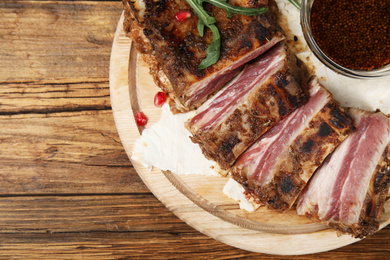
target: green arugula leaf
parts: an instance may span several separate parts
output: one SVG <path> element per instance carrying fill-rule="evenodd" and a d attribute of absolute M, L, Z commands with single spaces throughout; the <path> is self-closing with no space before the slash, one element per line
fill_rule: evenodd
<path fill-rule="evenodd" d="M 212 30 L 213 36 L 213 37 L 212 41 L 208 47 L 206 53 L 207 53 L 207 57 L 199 64 L 198 68 L 200 69 L 204 69 L 216 63 L 218 60 L 220 56 L 220 48 L 221 42 L 220 35 L 218 29 L 215 25 L 211 25 L 208 27 Z"/>
<path fill-rule="evenodd" d="M 231 18 L 233 12 L 234 13 L 245 15 L 258 15 L 263 13 L 267 11 L 267 8 L 249 8 L 245 7 L 233 6 L 227 3 L 227 0 L 203 0 L 203 1 L 214 5 L 226 11 L 228 19 L 229 18 Z"/>
<path fill-rule="evenodd" d="M 211 16 L 204 10 L 202 5 L 200 4 L 195 0 L 186 0 L 189 4 L 194 10 L 198 16 L 199 20 L 203 20 L 201 21 L 207 26 L 215 23 L 216 22 L 215 18 Z"/>
<path fill-rule="evenodd" d="M 215 24 L 216 22 L 215 18 L 205 11 L 203 7 L 203 3 L 206 2 L 214 5 L 222 9 L 226 12 L 228 18 L 231 18 L 232 13 L 247 15 L 256 15 L 261 14 L 267 11 L 267 8 L 250 8 L 233 6 L 227 3 L 227 0 L 186 0 L 191 7 L 193 8 L 199 19 L 198 21 L 197 28 L 200 36 L 203 37 L 205 27 L 211 29 L 213 36 L 212 41 L 208 47 L 206 51 L 207 56 L 198 66 L 199 69 L 204 69 L 216 63 L 220 56 L 220 51 L 221 41 L 219 31 Z"/>
<path fill-rule="evenodd" d="M 205 25 L 202 21 L 201 19 L 198 20 L 197 29 L 198 31 L 200 36 L 203 37 L 204 35 L 204 29 Z"/>
<path fill-rule="evenodd" d="M 292 4 L 296 7 L 296 8 L 300 10 L 301 8 L 301 7 L 300 3 L 296 0 L 287 0 Z"/>

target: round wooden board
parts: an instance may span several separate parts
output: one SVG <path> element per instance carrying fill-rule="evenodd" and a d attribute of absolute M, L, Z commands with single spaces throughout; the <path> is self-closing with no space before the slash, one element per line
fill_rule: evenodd
<path fill-rule="evenodd" d="M 262 208 L 252 214 L 240 209 L 237 203 L 223 194 L 222 189 L 228 179 L 221 177 L 199 176 L 178 176 L 169 172 L 163 172 L 158 169 L 149 171 L 136 161 L 131 162 L 144 182 L 157 198 L 178 217 L 197 230 L 228 245 L 254 252 L 283 255 L 295 255 L 322 252 L 338 248 L 359 241 L 348 235 L 337 236 L 336 232 L 318 224 L 314 224 L 304 217 L 297 216 L 294 209 L 281 214 Z M 117 129 L 126 152 L 130 158 L 134 143 L 139 138 L 141 129 L 136 126 L 134 119 L 134 114 L 141 109 L 149 118 L 148 126 L 158 121 L 161 114 L 161 108 L 155 107 L 153 103 L 153 98 L 158 89 L 149 73 L 148 67 L 140 60 L 130 39 L 125 36 L 123 29 L 123 13 L 118 24 L 113 44 L 110 65 L 110 90 L 113 112 Z M 386 204 L 386 211 L 381 224 L 381 229 L 390 223 L 390 200 Z"/>

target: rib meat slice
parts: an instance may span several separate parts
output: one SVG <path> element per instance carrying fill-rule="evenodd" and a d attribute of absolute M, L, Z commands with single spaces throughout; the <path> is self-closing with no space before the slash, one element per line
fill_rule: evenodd
<path fill-rule="evenodd" d="M 198 18 L 186 1 L 168 0 L 164 1 L 144 0 L 123 0 L 125 19 L 124 26 L 126 34 L 131 37 L 136 48 L 143 55 L 158 86 L 169 93 L 169 97 L 175 99 L 176 107 L 179 111 L 186 111 L 200 106 L 208 97 L 236 75 L 245 63 L 257 57 L 285 38 L 277 22 L 278 9 L 274 0 L 240 0 L 228 1 L 233 5 L 257 8 L 266 6 L 269 10 L 262 15 L 250 16 L 235 14 L 229 20 L 225 11 L 212 5 L 205 3 L 203 7 L 217 19 L 216 24 L 221 34 L 221 53 L 219 61 L 206 69 L 199 69 L 198 65 L 206 56 L 206 50 L 212 39 L 212 32 L 206 27 L 204 37 L 200 36 L 197 28 Z M 188 10 L 192 15 L 185 23 L 177 22 L 174 17 L 177 11 Z"/>
<path fill-rule="evenodd" d="M 240 74 L 223 89 L 199 108 L 196 116 L 186 122 L 186 127 L 193 134 L 192 141 L 199 144 L 205 156 L 217 162 L 222 169 L 227 169 L 232 165 L 239 155 L 243 152 L 259 137 L 278 122 L 307 101 L 306 87 L 308 79 L 306 68 L 288 49 L 285 44 L 279 44 L 255 61 L 247 65 Z"/>
<path fill-rule="evenodd" d="M 322 86 L 318 83 L 317 79 L 313 79 L 309 84 L 310 99 L 306 104 L 298 109 L 271 129 L 258 140 L 238 158 L 232 169 L 233 178 L 244 186 L 253 197 L 271 208 L 280 212 L 289 209 L 293 204 L 311 176 L 327 155 L 331 153 L 348 135 L 353 130 L 352 119 L 346 115 L 344 111 L 332 98 L 331 94 Z"/>
<path fill-rule="evenodd" d="M 350 109 L 350 113 L 355 121 L 356 131 L 347 138 L 335 151 L 332 155 L 315 174 L 298 199 L 297 211 L 299 215 L 306 215 L 314 220 L 324 222 L 330 226 L 344 233 L 349 233 L 358 238 L 362 238 L 373 233 L 378 230 L 380 219 L 383 213 L 384 203 L 389 189 L 390 177 L 390 121 L 388 117 L 380 112 L 373 113 L 356 109 Z"/>

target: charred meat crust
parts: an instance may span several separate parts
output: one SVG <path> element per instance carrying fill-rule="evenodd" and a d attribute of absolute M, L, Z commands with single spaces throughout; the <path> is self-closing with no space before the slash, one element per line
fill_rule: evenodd
<path fill-rule="evenodd" d="M 152 68 L 152 75 L 164 73 L 169 82 L 168 87 L 166 82 L 162 82 L 155 76 L 156 83 L 166 91 L 172 92 L 182 106 L 178 110 L 186 110 L 195 108 L 201 104 L 186 104 L 188 98 L 187 93 L 190 86 L 231 65 L 236 61 L 267 43 L 274 37 L 284 38 L 284 34 L 277 23 L 277 5 L 273 0 L 259 1 L 258 0 L 245 2 L 248 7 L 261 7 L 266 6 L 270 9 L 262 15 L 252 16 L 233 14 L 232 18 L 228 19 L 225 11 L 210 4 L 204 4 L 205 9 L 213 14 L 216 19 L 221 36 L 221 55 L 219 61 L 212 66 L 205 69 L 198 69 L 198 65 L 206 56 L 206 50 L 212 39 L 212 32 L 206 28 L 204 37 L 200 37 L 197 28 L 198 18 L 189 5 L 184 1 L 176 1 L 170 0 L 154 2 L 150 0 L 143 0 L 146 7 L 143 18 L 139 17 L 139 13 L 134 6 L 134 2 L 129 0 L 123 0 L 125 12 L 125 31 L 133 40 L 138 51 L 149 56 L 146 60 Z M 181 10 L 187 10 L 193 14 L 190 19 L 184 23 L 175 22 L 174 15 Z"/>
<path fill-rule="evenodd" d="M 382 155 L 380 163 L 376 166 L 375 172 L 371 178 L 369 190 L 364 201 L 362 209 L 357 223 L 350 225 L 346 225 L 341 222 L 335 221 L 326 221 L 318 219 L 318 205 L 312 210 L 305 215 L 315 222 L 325 223 L 330 227 L 342 233 L 351 235 L 357 238 L 363 238 L 373 234 L 378 231 L 380 221 L 384 212 L 384 207 L 390 186 L 390 153 L 388 145 Z"/>
<path fill-rule="evenodd" d="M 124 31 L 128 37 L 132 39 L 134 45 L 141 57 L 144 61 L 149 67 L 149 72 L 157 86 L 161 88 L 165 92 L 169 95 L 167 97 L 173 113 L 175 113 L 188 111 L 188 109 L 182 106 L 180 102 L 175 95 L 171 84 L 169 80 L 166 76 L 161 66 L 158 62 L 154 54 L 152 45 L 148 38 L 145 36 L 139 20 L 134 15 L 135 11 L 133 5 L 130 4 L 131 1 L 123 0 L 124 12 Z"/>
<path fill-rule="evenodd" d="M 222 169 L 227 169 L 233 164 L 240 154 L 269 129 L 292 112 L 302 105 L 307 102 L 307 91 L 306 87 L 308 79 L 308 73 L 305 66 L 286 48 L 287 54 L 288 65 L 270 77 L 268 81 L 254 93 L 253 92 L 251 97 L 247 97 L 244 103 L 240 105 L 221 123 L 214 129 L 206 130 L 192 131 L 190 126 L 186 126 L 192 134 L 191 140 L 195 143 L 198 143 L 204 155 L 209 159 L 216 161 Z M 301 65 L 290 67 L 291 64 L 297 64 Z M 249 128 L 244 126 L 249 124 Z"/>
<path fill-rule="evenodd" d="M 340 222 L 331 222 L 327 224 L 333 228 L 343 233 L 348 233 L 357 238 L 363 238 L 376 232 L 379 228 L 379 223 L 384 212 L 384 206 L 390 185 L 390 147 L 387 146 L 375 170 L 370 182 L 370 187 L 368 191 L 360 214 L 358 223 L 354 224 L 350 226 L 344 225 Z"/>
<path fill-rule="evenodd" d="M 276 172 L 272 181 L 266 184 L 257 183 L 254 179 L 247 179 L 247 173 L 240 170 L 240 168 L 232 167 L 233 178 L 243 186 L 247 186 L 253 196 L 268 207 L 277 211 L 282 212 L 291 208 L 316 168 L 320 166 L 324 160 L 354 129 L 352 120 L 340 106 L 333 99 L 316 115 L 310 123 L 307 129 L 295 139 L 288 152 L 272 171 Z"/>
<path fill-rule="evenodd" d="M 317 172 L 317 178 L 313 178 L 313 183 L 309 183 L 298 203 L 297 209 L 299 214 L 308 216 L 312 221 L 324 223 L 342 233 L 349 234 L 357 238 L 363 238 L 378 231 L 380 221 L 384 212 L 384 205 L 388 195 L 390 184 L 390 146 L 388 132 L 389 125 L 384 126 L 385 116 L 382 114 L 377 114 L 352 108 L 348 112 L 355 121 L 357 129 L 356 135 L 349 138 L 359 137 L 353 140 L 347 145 L 349 149 L 341 148 L 334 155 L 329 156 L 325 165 L 326 170 Z M 369 151 L 364 158 L 355 153 L 356 158 L 361 158 L 357 161 L 366 160 L 376 164 L 375 168 L 362 166 L 362 170 L 366 172 L 362 175 L 356 165 L 352 169 L 356 169 L 349 172 L 348 169 L 329 166 L 339 164 L 341 160 L 345 160 L 344 166 L 351 162 L 351 157 L 349 157 L 351 150 L 358 149 L 359 153 L 363 153 Z M 342 181 L 339 177 L 345 173 L 344 178 L 355 181 L 343 184 L 343 188 L 344 200 L 335 201 L 340 195 L 332 196 L 335 194 L 332 188 L 336 188 L 336 193 L 341 188 L 334 185 Z M 319 190 L 323 184 L 325 188 L 323 197 L 318 194 Z M 376 148 L 379 153 L 378 156 L 374 154 Z M 359 192 L 351 195 L 356 188 Z M 334 172 L 338 173 L 334 176 L 328 176 Z M 372 125 L 368 131 L 368 122 Z M 359 190 L 359 185 L 363 185 L 363 189 Z M 359 149 L 357 143 L 362 144 Z M 366 119 L 372 116 L 372 120 Z M 337 121 L 334 125 L 338 125 Z M 331 191 L 331 194 L 326 194 Z"/>

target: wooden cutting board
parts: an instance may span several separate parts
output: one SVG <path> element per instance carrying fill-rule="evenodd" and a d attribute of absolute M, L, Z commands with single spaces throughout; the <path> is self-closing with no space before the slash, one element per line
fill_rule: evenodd
<path fill-rule="evenodd" d="M 322 252 L 338 248 L 359 241 L 348 235 L 338 236 L 336 232 L 320 224 L 311 223 L 306 217 L 297 216 L 294 209 L 281 214 L 262 208 L 252 213 L 241 210 L 235 201 L 225 196 L 222 192 L 223 187 L 227 181 L 225 177 L 195 176 L 179 176 L 170 172 L 163 172 L 158 169 L 149 171 L 136 161 L 131 162 L 144 182 L 157 198 L 178 217 L 197 230 L 228 245 L 255 252 L 284 255 L 295 255 Z M 148 126 L 158 121 L 161 114 L 161 108 L 154 106 L 153 99 L 158 89 L 149 73 L 148 67 L 140 60 L 130 39 L 125 36 L 123 29 L 123 13 L 118 24 L 113 44 L 110 65 L 110 90 L 113 112 L 117 129 L 126 152 L 130 159 L 134 143 L 139 138 L 142 128 L 137 127 L 134 120 L 134 114 L 138 111 L 143 111 L 149 119 Z M 384 227 L 390 223 L 390 200 L 385 205 L 386 212 L 380 227 Z"/>

